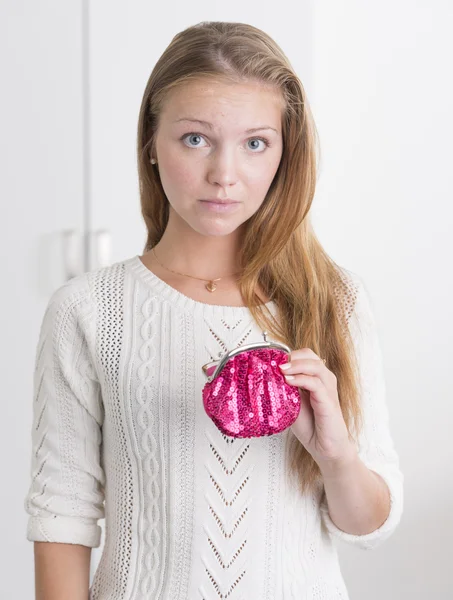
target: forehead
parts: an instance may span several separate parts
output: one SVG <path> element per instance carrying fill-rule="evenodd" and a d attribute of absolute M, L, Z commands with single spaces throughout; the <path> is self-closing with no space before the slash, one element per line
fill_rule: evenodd
<path fill-rule="evenodd" d="M 279 130 L 283 109 L 283 98 L 280 91 L 253 82 L 243 83 L 234 83 L 219 81 L 191 81 L 183 84 L 171 90 L 165 100 L 161 117 L 173 126 L 188 125 L 187 121 L 181 121 L 181 119 L 196 119 L 209 122 L 214 130 L 227 126 L 249 127 L 260 126 L 264 123 Z"/>

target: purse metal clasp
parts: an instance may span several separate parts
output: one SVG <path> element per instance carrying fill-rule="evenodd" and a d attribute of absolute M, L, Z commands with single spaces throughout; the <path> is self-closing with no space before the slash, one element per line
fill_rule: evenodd
<path fill-rule="evenodd" d="M 291 354 L 291 349 L 285 344 L 274 341 L 268 341 L 267 338 L 268 331 L 263 331 L 262 334 L 265 342 L 259 342 L 240 346 L 226 353 L 222 357 L 222 353 L 219 353 L 219 359 L 208 363 L 202 366 L 202 369 L 206 377 L 208 382 L 211 382 L 214 378 L 218 376 L 230 358 L 240 353 L 251 349 L 266 348 L 274 348 L 282 350 L 288 354 Z"/>

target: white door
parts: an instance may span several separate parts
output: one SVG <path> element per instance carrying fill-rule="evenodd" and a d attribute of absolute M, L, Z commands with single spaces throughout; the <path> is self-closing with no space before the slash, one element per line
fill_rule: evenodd
<path fill-rule="evenodd" d="M 0 598 L 34 598 L 33 544 L 26 539 L 27 516 L 23 507 L 24 499 L 30 483 L 31 436 L 33 395 L 32 382 L 35 353 L 39 330 L 46 304 L 52 291 L 66 280 L 63 231 L 81 233 L 84 226 L 84 143 L 82 77 L 82 27 L 80 2 L 73 0 L 61 2 L 3 0 L 0 4 L 0 65 L 2 91 L 0 97 L 0 161 L 1 165 L 0 192 L 2 223 L 0 240 L 2 275 L 0 356 L 2 381 L 1 490 L 1 532 L 0 563 L 2 567 Z M 77 243 L 77 238 L 68 236 L 67 241 Z"/>
<path fill-rule="evenodd" d="M 90 161 L 92 166 L 90 181 L 90 220 L 94 237 L 91 255 L 91 266 L 97 267 L 142 253 L 146 240 L 146 230 L 140 210 L 136 153 L 137 124 L 142 97 L 150 72 L 160 53 L 170 40 L 171 22 L 165 27 L 155 28 L 157 4 L 142 0 L 126 3 L 115 0 L 100 0 L 90 4 L 89 27 L 90 71 Z"/>

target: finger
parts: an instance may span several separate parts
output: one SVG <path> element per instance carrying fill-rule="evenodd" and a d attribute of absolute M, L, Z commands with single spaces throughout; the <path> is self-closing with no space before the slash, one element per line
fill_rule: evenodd
<path fill-rule="evenodd" d="M 316 405 L 316 412 L 318 415 L 324 406 L 326 410 L 324 416 L 328 415 L 332 408 L 332 402 L 330 398 L 330 395 L 322 381 L 317 377 L 309 375 L 298 374 L 293 376 L 294 378 L 288 380 L 285 375 L 285 380 L 291 385 L 300 387 L 310 392 L 309 397 L 310 404 L 314 410 Z"/>
<path fill-rule="evenodd" d="M 326 388 L 323 383 L 319 378 L 315 376 L 298 373 L 294 375 L 285 375 L 285 380 L 291 385 L 297 386 L 303 388 L 303 389 L 318 395 Z"/>
<path fill-rule="evenodd" d="M 298 358 L 290 361 L 290 363 L 284 363 L 280 365 L 280 368 L 284 367 L 289 364 L 290 366 L 282 369 L 285 374 L 294 374 L 299 372 L 312 375 L 317 375 L 323 371 L 325 367 L 324 363 L 319 359 L 306 358 L 304 359 Z"/>
<path fill-rule="evenodd" d="M 333 373 L 329 370 L 321 360 L 317 358 L 318 359 L 300 359 L 292 360 L 288 367 L 287 367 L 288 363 L 279 366 L 281 371 L 284 375 L 291 375 L 304 374 L 318 377 L 329 389 L 336 386 L 336 378 Z M 286 366 L 287 368 L 281 368 Z"/>

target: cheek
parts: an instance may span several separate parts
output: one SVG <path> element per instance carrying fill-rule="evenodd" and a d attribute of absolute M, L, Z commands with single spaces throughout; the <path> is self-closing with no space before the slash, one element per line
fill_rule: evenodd
<path fill-rule="evenodd" d="M 264 162 L 264 160 L 258 169 L 251 170 L 248 174 L 247 180 L 249 187 L 252 187 L 258 194 L 262 194 L 266 192 L 270 186 L 275 175 L 278 165 L 275 165 L 274 161 Z"/>
<path fill-rule="evenodd" d="M 173 196 L 172 192 L 177 193 L 179 197 L 184 193 L 189 193 L 195 187 L 197 180 L 194 170 L 187 167 L 182 161 L 175 158 L 168 157 L 162 165 L 160 171 L 161 179 L 164 189 L 168 191 L 166 196 Z"/>

